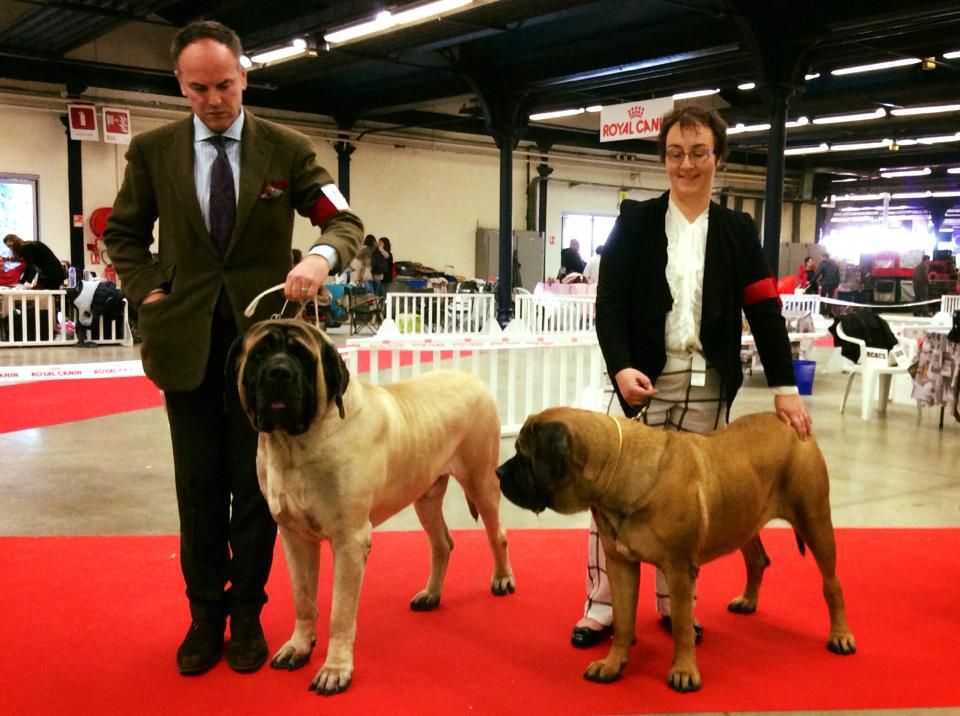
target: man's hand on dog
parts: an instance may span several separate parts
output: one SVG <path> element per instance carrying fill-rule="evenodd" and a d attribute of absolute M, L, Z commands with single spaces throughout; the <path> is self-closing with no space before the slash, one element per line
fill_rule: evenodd
<path fill-rule="evenodd" d="M 309 254 L 304 257 L 287 275 L 284 287 L 285 300 L 302 303 L 316 298 L 329 274 L 330 266 L 326 258 L 316 254 Z"/>
<path fill-rule="evenodd" d="M 629 406 L 640 406 L 647 400 L 657 393 L 648 376 L 638 370 L 631 368 L 625 368 L 616 373 L 615 379 L 620 393 Z"/>
<path fill-rule="evenodd" d="M 793 428 L 801 440 L 805 439 L 812 434 L 812 420 L 801 397 L 797 395 L 776 395 L 774 399 L 776 414 L 782 421 Z"/>

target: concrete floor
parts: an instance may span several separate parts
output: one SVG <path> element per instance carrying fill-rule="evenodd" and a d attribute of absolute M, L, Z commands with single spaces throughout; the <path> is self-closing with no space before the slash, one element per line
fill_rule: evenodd
<path fill-rule="evenodd" d="M 169 436 L 163 410 L 159 408 L 37 429 L 0 434 L 0 451 L 4 456 L 5 468 L 0 475 L 0 535 L 100 535 L 173 534 L 178 530 Z M 938 429 L 939 410 L 925 410 L 919 419 L 913 405 L 891 404 L 884 419 L 860 420 L 856 384 L 845 416 L 838 413 L 846 375 L 817 373 L 813 395 L 807 398 L 817 436 L 831 473 L 831 498 L 834 524 L 839 527 L 960 527 L 960 424 L 947 415 L 943 431 Z M 67 347 L 0 350 L 0 366 L 56 364 L 136 359 L 137 348 L 105 346 L 89 349 Z M 515 507 L 504 499 L 501 510 L 506 528 L 585 528 L 588 515 L 563 516 L 548 512 L 538 516 Z M 761 376 L 750 376 L 735 405 L 734 416 L 771 409 L 772 403 Z M 475 527 L 458 487 L 453 480 L 445 502 L 445 514 L 451 529 Z M 385 522 L 379 530 L 420 529 L 412 507 Z M 896 713 L 959 714 L 960 709 L 933 709 Z M 512 455 L 514 439 L 504 439 L 500 453 L 504 459 Z"/>

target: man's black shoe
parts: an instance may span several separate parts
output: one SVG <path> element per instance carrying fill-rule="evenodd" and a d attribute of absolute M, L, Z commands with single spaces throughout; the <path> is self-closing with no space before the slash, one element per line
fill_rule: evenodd
<path fill-rule="evenodd" d="M 221 619 L 193 620 L 186 636 L 177 651 L 177 664 L 180 673 L 184 675 L 196 675 L 204 673 L 214 667 L 219 661 L 223 653 L 225 620 Z"/>
<path fill-rule="evenodd" d="M 670 615 L 662 615 L 660 618 L 660 624 L 666 631 L 672 635 L 672 621 Z M 695 622 L 694 624 L 695 640 L 695 644 L 698 645 L 701 643 L 704 633 L 704 629 L 700 624 Z"/>
<path fill-rule="evenodd" d="M 266 661 L 268 654 L 267 645 L 258 614 L 247 616 L 231 616 L 230 624 L 231 638 L 227 653 L 227 662 L 232 669 L 241 673 L 253 672 L 259 669 Z"/>
<path fill-rule="evenodd" d="M 578 626 L 573 628 L 571 639 L 572 647 L 584 649 L 589 648 L 602 641 L 610 638 L 612 634 L 612 626 L 606 626 L 600 629 L 595 629 L 584 626 Z"/>

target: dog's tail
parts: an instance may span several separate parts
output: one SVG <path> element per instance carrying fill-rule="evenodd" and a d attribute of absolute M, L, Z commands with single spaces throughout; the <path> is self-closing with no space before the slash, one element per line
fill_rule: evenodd
<path fill-rule="evenodd" d="M 806 546 L 798 532 L 795 529 L 794 532 L 799 552 L 805 557 L 806 551 Z"/>

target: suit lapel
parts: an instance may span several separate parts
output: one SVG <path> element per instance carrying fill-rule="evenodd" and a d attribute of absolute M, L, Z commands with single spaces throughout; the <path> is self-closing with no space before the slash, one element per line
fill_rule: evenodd
<path fill-rule="evenodd" d="M 238 240 L 243 234 L 253 209 L 260 196 L 262 188 L 268 180 L 267 173 L 274 146 L 263 138 L 259 122 L 250 112 L 245 110 L 245 115 L 241 146 L 241 152 L 239 192 L 236 221 L 226 255 L 229 256 Z"/>
<path fill-rule="evenodd" d="M 186 217 L 197 236 L 206 238 L 205 243 L 214 254 L 216 251 L 205 223 L 197 196 L 194 174 L 194 154 L 193 121 L 192 116 L 184 120 L 176 130 L 169 161 L 170 177 L 178 197 L 180 209 L 185 212 Z"/>

